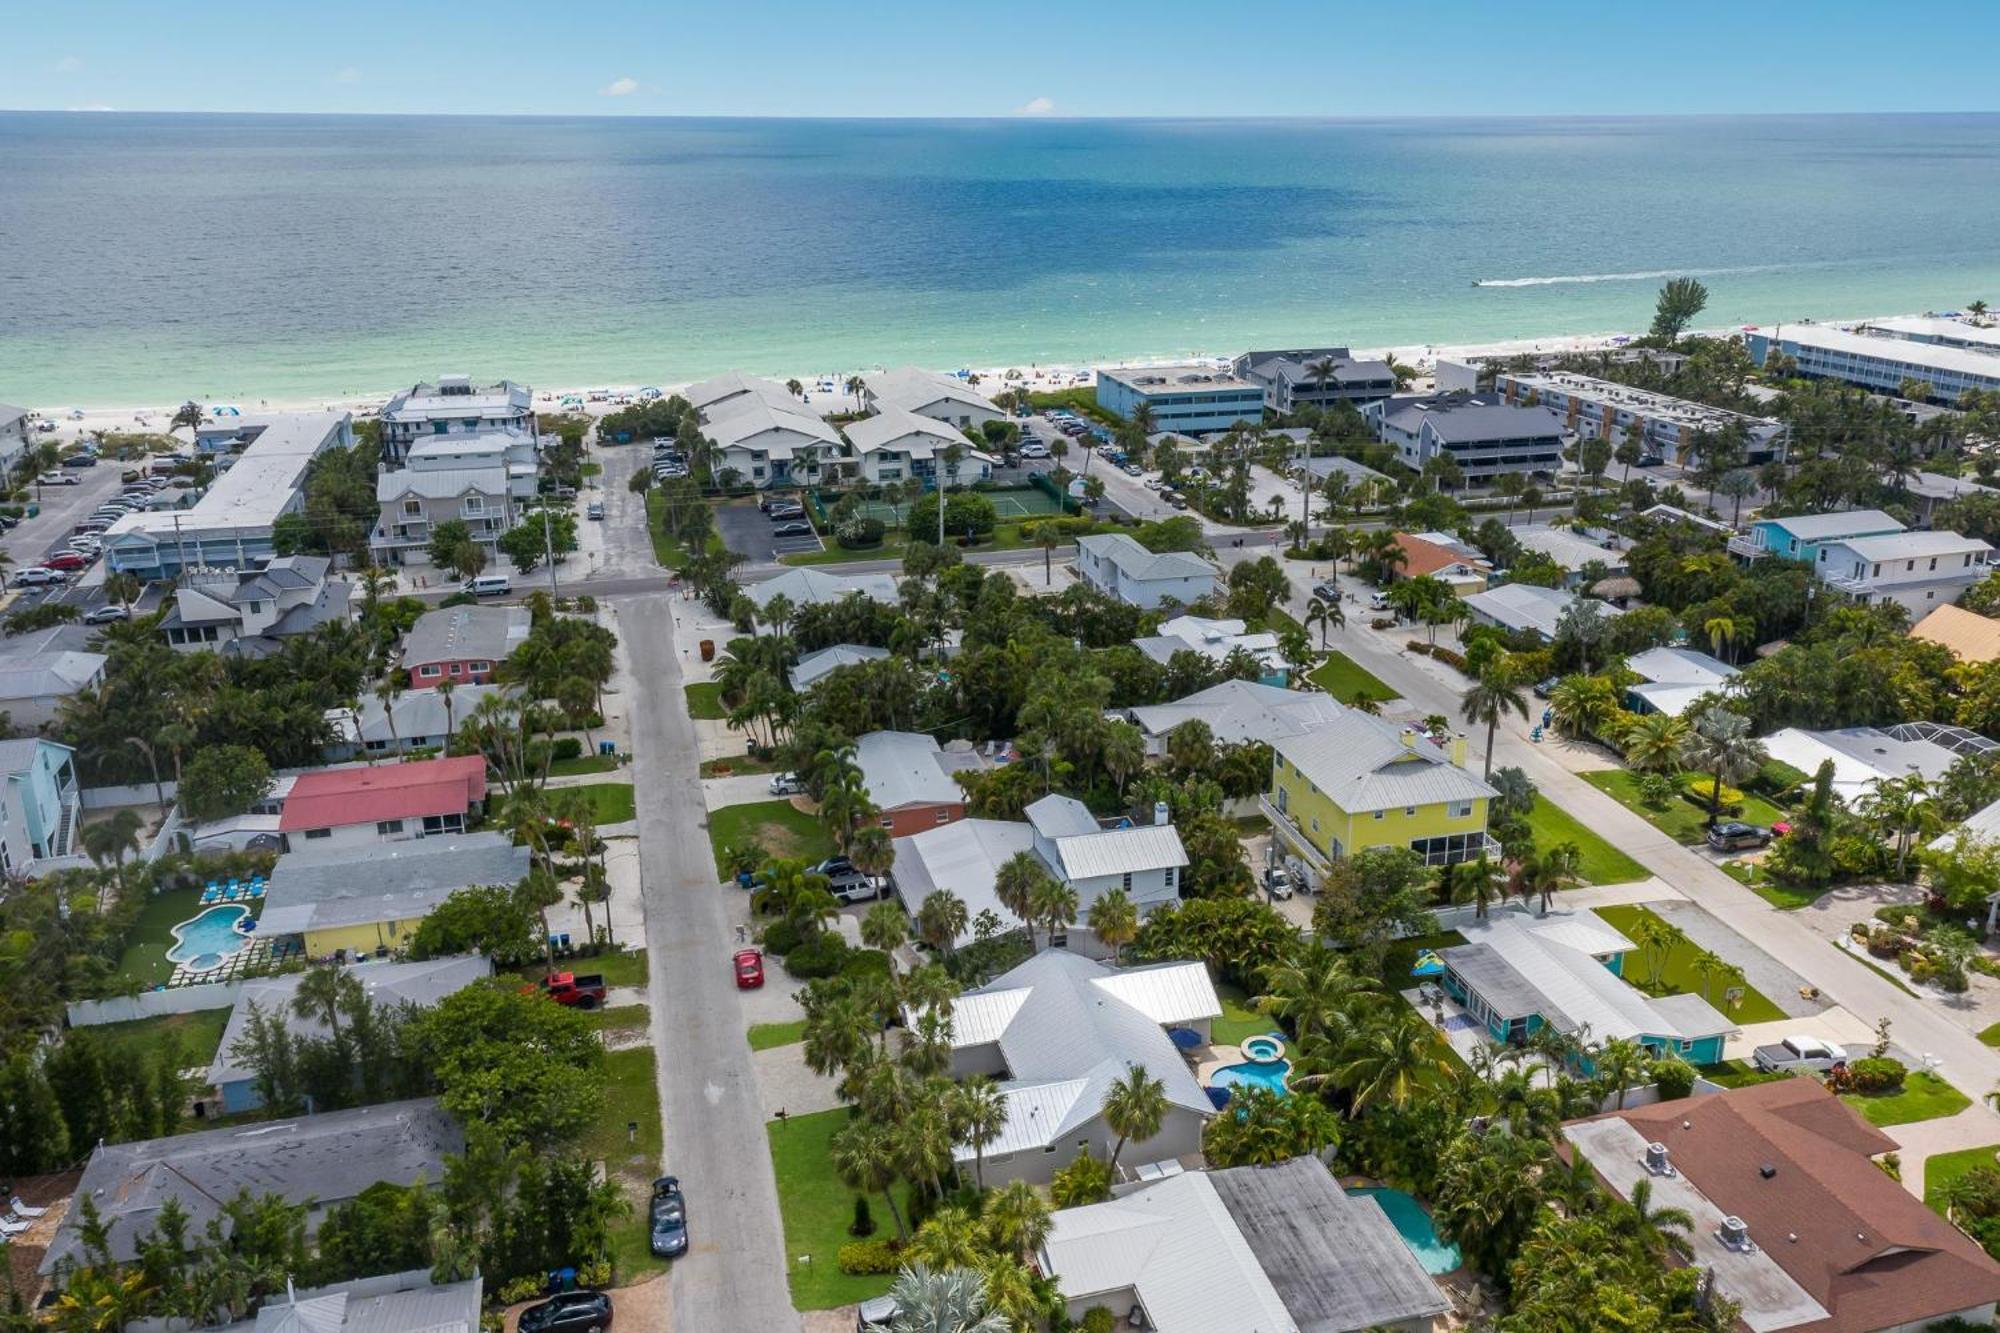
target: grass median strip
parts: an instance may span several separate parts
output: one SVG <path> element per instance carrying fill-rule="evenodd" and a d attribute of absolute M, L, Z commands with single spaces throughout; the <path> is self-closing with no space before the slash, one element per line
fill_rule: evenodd
<path fill-rule="evenodd" d="M 748 1030 L 748 1043 L 752 1050 L 765 1050 L 798 1043 L 802 1040 L 806 1022 L 801 1019 L 795 1021 L 752 1024 Z"/>

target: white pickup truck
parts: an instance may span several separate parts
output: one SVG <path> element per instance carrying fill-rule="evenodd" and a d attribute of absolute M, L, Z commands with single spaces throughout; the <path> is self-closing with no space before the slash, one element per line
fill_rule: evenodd
<path fill-rule="evenodd" d="M 1808 1036 L 1791 1035 L 1776 1044 L 1756 1047 L 1753 1054 L 1753 1063 L 1761 1070 L 1779 1072 L 1808 1072 L 1823 1073 L 1848 1061 L 1843 1047 Z"/>

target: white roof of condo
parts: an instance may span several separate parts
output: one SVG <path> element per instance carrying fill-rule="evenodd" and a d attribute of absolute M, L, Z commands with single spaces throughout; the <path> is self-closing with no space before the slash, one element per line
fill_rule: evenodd
<path fill-rule="evenodd" d="M 1148 395 L 1170 392 L 1211 392 L 1242 389 L 1262 390 L 1262 383 L 1237 374 L 1229 366 L 1210 363 L 1184 363 L 1127 368 L 1099 369 L 1099 378 L 1114 381 Z"/>
<path fill-rule="evenodd" d="M 1762 334 L 1777 342 L 1905 364 L 1921 369 L 1930 369 L 1989 379 L 2000 379 L 2000 363 L 1992 352 L 1916 341 L 1908 338 L 1862 334 L 1825 325 L 1787 324 L 1780 331 Z"/>
<path fill-rule="evenodd" d="M 1740 422 L 1755 433 L 1767 435 L 1783 429 L 1783 423 L 1771 418 L 1763 418 L 1613 381 L 1567 371 L 1554 371 L 1538 373 L 1502 374 L 1502 378 L 1512 380 L 1523 389 L 1558 390 L 1570 396 L 1609 404 L 1646 417 L 1672 421 L 1692 428 L 1717 430 L 1732 422 Z"/>
<path fill-rule="evenodd" d="M 1086 535 L 1077 539 L 1079 548 L 1111 563 L 1125 577 L 1137 580 L 1178 579 L 1216 575 L 1217 566 L 1189 552 L 1153 552 L 1129 535 L 1122 533 Z"/>
<path fill-rule="evenodd" d="M 947 400 L 997 414 L 999 409 L 989 399 L 965 382 L 952 376 L 911 366 L 905 366 L 865 377 L 866 390 L 875 411 L 882 412 L 896 409 L 913 410 L 941 400 Z"/>
<path fill-rule="evenodd" d="M 682 394 L 691 405 L 706 415 L 719 405 L 725 405 L 747 395 L 774 406 L 791 405 L 795 407 L 802 406 L 797 398 L 774 380 L 737 371 L 730 371 L 690 386 Z"/>
<path fill-rule="evenodd" d="M 487 419 L 512 420 L 531 408 L 533 391 L 527 386 L 504 380 L 490 385 L 474 386 L 465 375 L 442 375 L 436 383 L 420 383 L 392 397 L 382 411 L 382 419 L 399 422 L 405 420 L 424 421 L 436 418 L 462 419 L 472 415 Z"/>
<path fill-rule="evenodd" d="M 1949 531 L 1908 531 L 1907 532 L 1845 539 L 1832 543 L 1851 551 L 1864 561 L 1875 562 L 1916 559 L 1990 551 L 1994 548 L 1985 540 Z"/>
<path fill-rule="evenodd" d="M 162 534 L 183 531 L 268 528 L 295 500 L 308 464 L 346 429 L 352 417 L 344 411 L 253 415 L 234 422 L 241 434 L 254 434 L 254 439 L 190 509 L 175 511 L 149 511 L 131 514 L 116 521 L 106 533 L 107 540 L 126 534 Z"/>
<path fill-rule="evenodd" d="M 960 432 L 934 419 L 900 408 L 892 408 L 877 415 L 849 423 L 845 428 L 847 439 L 858 453 L 867 454 L 894 444 L 909 451 L 914 458 L 931 458 L 937 449 L 954 446 L 970 450 L 970 443 Z"/>
<path fill-rule="evenodd" d="M 2000 326 L 1975 324 L 1965 320 L 1938 316 L 1901 316 L 1868 321 L 1862 328 L 1892 334 L 1905 340 L 1919 340 L 1949 343 L 1954 341 L 2000 353 Z"/>
<path fill-rule="evenodd" d="M 702 431 L 719 449 L 738 447 L 765 449 L 774 457 L 789 458 L 792 450 L 802 445 L 822 444 L 840 448 L 843 443 L 839 432 L 821 418 L 803 410 L 790 411 L 765 402 L 745 399 L 739 409 L 733 405 L 718 418 L 710 418 Z M 757 439 L 768 434 L 770 439 Z"/>

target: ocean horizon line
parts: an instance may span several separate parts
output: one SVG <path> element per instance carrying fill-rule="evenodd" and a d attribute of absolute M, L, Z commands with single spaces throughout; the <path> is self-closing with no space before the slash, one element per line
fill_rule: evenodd
<path fill-rule="evenodd" d="M 831 125 L 853 123 L 905 123 L 935 125 L 1039 124 L 1150 125 L 1187 124 L 1337 126 L 1378 126 L 1399 124 L 1586 123 L 1610 121 L 1667 123 L 1752 121 L 1767 122 L 1902 119 L 2000 119 L 2000 108 L 1758 111 L 1594 111 L 1428 114 L 1417 112 L 1375 115 L 1348 113 L 1298 114 L 1143 114 L 1081 115 L 1058 112 L 967 114 L 858 114 L 808 116 L 751 112 L 417 111 L 387 110 L 255 110 L 200 108 L 123 108 L 107 106 L 0 107 L 0 116 L 44 116 L 104 119 L 127 117 L 178 117 L 253 120 L 308 119 L 366 121 L 398 119 L 448 121 L 582 121 Z"/>

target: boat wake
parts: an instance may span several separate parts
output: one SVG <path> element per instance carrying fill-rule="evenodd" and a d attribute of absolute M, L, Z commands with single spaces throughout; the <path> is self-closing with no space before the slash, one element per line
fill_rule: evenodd
<path fill-rule="evenodd" d="M 1689 269 L 1668 269 L 1633 272 L 1484 279 L 1471 283 L 1475 288 L 1512 288 L 1613 282 L 1658 280 L 1684 276 L 1697 277 L 1770 271 L 1782 267 L 1775 264 L 1731 268 Z"/>

